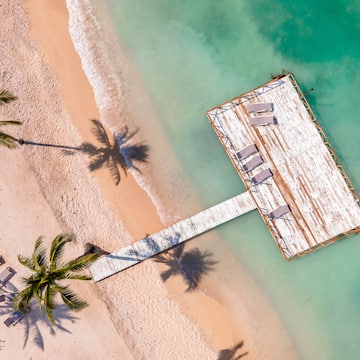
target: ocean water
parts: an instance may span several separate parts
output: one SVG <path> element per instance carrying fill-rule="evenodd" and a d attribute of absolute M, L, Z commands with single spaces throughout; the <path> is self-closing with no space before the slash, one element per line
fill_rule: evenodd
<path fill-rule="evenodd" d="M 281 68 L 292 70 L 303 89 L 314 88 L 308 99 L 358 192 L 360 188 L 359 125 L 360 104 L 359 99 L 360 75 L 357 70 L 360 57 L 360 0 L 329 0 L 317 3 L 309 0 L 298 2 L 285 1 L 205 0 L 192 1 L 188 0 L 106 0 L 119 39 L 129 52 L 145 84 L 161 124 L 186 175 L 205 207 L 242 192 L 244 188 L 205 116 L 206 110 L 270 79 L 270 74 L 280 72 Z M 360 236 L 353 236 L 290 263 L 285 262 L 258 214 L 254 212 L 221 227 L 219 231 L 223 239 L 263 290 L 286 327 L 303 360 L 358 359 L 360 347 L 360 262 L 357 257 L 360 252 Z M 151 121 L 145 116 L 138 123 L 144 122 Z M 172 167 L 165 163 L 163 167 Z"/>

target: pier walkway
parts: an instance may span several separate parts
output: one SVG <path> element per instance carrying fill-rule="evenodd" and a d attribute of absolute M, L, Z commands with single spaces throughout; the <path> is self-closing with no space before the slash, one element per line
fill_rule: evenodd
<path fill-rule="evenodd" d="M 284 72 L 266 83 L 237 97 L 223 103 L 208 111 L 207 115 L 214 130 L 248 191 L 199 213 L 132 244 L 95 262 L 90 268 L 94 280 L 98 281 L 149 258 L 256 208 L 263 219 L 285 259 L 290 260 L 308 253 L 344 237 L 360 232 L 360 199 L 324 132 L 292 73 Z"/>
<path fill-rule="evenodd" d="M 256 208 L 255 202 L 249 192 L 246 192 L 198 213 L 171 226 L 104 257 L 98 260 L 89 267 L 94 281 L 99 281 L 114 274 L 130 267 L 138 263 L 173 247 L 178 244 L 195 237 L 222 224 L 240 216 Z"/>

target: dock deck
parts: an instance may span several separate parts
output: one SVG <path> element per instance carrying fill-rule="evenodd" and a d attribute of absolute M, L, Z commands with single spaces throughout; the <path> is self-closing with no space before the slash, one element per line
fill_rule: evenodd
<path fill-rule="evenodd" d="M 321 246 L 339 239 L 343 236 L 360 232 L 360 201 L 318 122 L 292 74 L 281 75 L 261 86 L 208 111 L 207 115 L 216 133 L 233 163 L 235 168 L 252 196 L 260 213 L 284 257 L 288 260 L 311 251 Z M 276 209 L 287 209 L 291 210 L 278 217 L 269 215 L 276 213 Z M 246 154 L 250 145 L 258 150 L 243 158 L 241 150 Z M 256 165 L 249 172 L 246 163 Z M 251 161 L 255 156 L 261 157 L 262 161 Z"/>

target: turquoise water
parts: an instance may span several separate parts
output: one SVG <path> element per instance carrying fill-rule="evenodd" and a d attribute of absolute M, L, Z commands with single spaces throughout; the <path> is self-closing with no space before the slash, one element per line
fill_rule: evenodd
<path fill-rule="evenodd" d="M 360 1 L 331 1 L 317 3 L 307 0 L 299 2 L 281 1 L 200 0 L 196 1 L 126 0 L 107 0 L 121 39 L 130 52 L 145 81 L 161 121 L 181 163 L 205 205 L 211 205 L 243 191 L 243 186 L 208 122 L 204 114 L 206 110 L 270 79 L 270 74 L 279 72 L 283 68 L 293 71 L 304 90 L 314 88 L 308 99 L 356 187 L 360 191 L 359 126 L 360 104 L 359 100 L 360 75 L 357 70 L 360 57 Z M 302 359 L 358 359 L 360 347 L 360 263 L 357 258 L 360 251 L 360 236 L 354 236 L 288 264 L 284 261 L 258 214 L 251 213 L 220 228 L 221 235 L 265 292 L 290 333 Z"/>

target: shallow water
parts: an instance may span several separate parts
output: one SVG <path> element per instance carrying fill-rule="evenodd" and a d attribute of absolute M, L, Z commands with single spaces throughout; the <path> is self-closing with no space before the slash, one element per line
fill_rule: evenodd
<path fill-rule="evenodd" d="M 357 65 L 360 55 L 359 1 L 329 1 L 317 4 L 309 0 L 294 3 L 289 1 L 251 1 L 225 0 L 218 2 L 205 0 L 189 1 L 107 0 L 119 37 L 132 56 L 147 86 L 163 127 L 188 177 L 205 206 L 214 204 L 243 191 L 243 186 L 207 120 L 204 111 L 270 79 L 270 74 L 279 72 L 283 68 L 293 71 L 304 90 L 314 88 L 308 99 L 357 189 L 360 189 L 359 128 L 357 123 L 360 110 L 358 95 L 360 80 Z M 284 261 L 259 215 L 254 212 L 221 227 L 220 234 L 264 291 L 288 329 L 303 359 L 356 359 L 360 345 L 360 289 L 358 253 L 360 249 L 359 236 L 354 236 L 290 263 Z"/>

